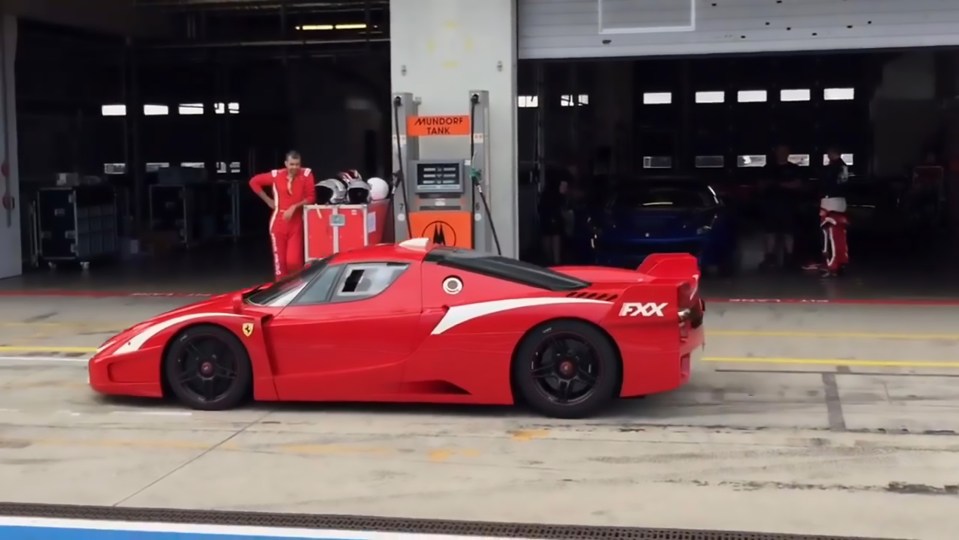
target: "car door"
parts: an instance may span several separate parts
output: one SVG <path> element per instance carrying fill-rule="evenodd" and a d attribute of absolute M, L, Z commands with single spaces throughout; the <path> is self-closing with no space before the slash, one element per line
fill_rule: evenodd
<path fill-rule="evenodd" d="M 365 262 L 334 266 L 318 278 L 270 322 L 270 339 L 276 361 L 274 368 L 277 392 L 282 400 L 374 400 L 386 397 L 398 390 L 404 361 L 414 349 L 421 310 L 419 267 L 408 263 L 390 262 Z"/>

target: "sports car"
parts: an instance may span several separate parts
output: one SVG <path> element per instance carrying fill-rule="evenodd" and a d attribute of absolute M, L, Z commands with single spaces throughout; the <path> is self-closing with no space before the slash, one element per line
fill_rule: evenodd
<path fill-rule="evenodd" d="M 694 255 L 702 268 L 728 275 L 738 270 L 740 258 L 736 225 L 732 215 L 709 185 L 701 181 L 678 179 L 633 180 L 637 182 L 619 182 L 611 197 L 604 201 L 602 210 L 590 212 L 584 230 L 587 240 L 584 244 L 590 261 L 596 264 L 633 268 L 650 253 L 665 252 L 688 253 Z"/>
<path fill-rule="evenodd" d="M 547 417 L 578 418 L 594 415 L 617 397 L 641 396 L 673 390 L 689 380 L 691 360 L 704 345 L 703 313 L 706 308 L 699 295 L 699 270 L 695 258 L 681 254 L 651 255 L 637 270 L 596 267 L 542 267 L 477 251 L 434 245 L 429 239 L 417 238 L 393 245 L 379 245 L 340 253 L 309 263 L 302 271 L 275 282 L 211 298 L 157 316 L 128 329 L 104 343 L 89 361 L 89 385 L 101 394 L 175 399 L 200 411 L 234 408 L 246 401 L 427 403 L 508 405 L 522 403 Z"/>

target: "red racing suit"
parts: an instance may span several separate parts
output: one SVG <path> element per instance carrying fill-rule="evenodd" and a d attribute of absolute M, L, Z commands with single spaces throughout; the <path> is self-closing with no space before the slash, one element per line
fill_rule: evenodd
<path fill-rule="evenodd" d="M 820 208 L 820 221 L 823 237 L 823 246 L 824 270 L 832 274 L 839 272 L 849 263 L 849 257 L 847 239 L 848 220 L 845 212 L 834 211 L 827 208 Z"/>
<path fill-rule="evenodd" d="M 277 169 L 256 175 L 249 182 L 251 188 L 256 192 L 265 192 L 274 199 L 274 208 L 270 221 L 270 233 L 273 253 L 275 277 L 279 279 L 302 268 L 304 264 L 304 228 L 302 206 L 315 203 L 315 192 L 314 179 L 309 168 L 303 168 L 290 180 L 285 169 Z M 288 221 L 284 216 L 285 212 L 296 204 L 298 206 Z"/>

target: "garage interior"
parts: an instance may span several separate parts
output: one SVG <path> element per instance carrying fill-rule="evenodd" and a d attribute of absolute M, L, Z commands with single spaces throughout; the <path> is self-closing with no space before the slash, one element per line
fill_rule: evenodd
<path fill-rule="evenodd" d="M 534 416 L 521 409 L 342 404 L 254 404 L 231 411 L 192 411 L 172 401 L 104 400 L 85 383 L 88 359 L 103 343 L 133 324 L 182 308 L 201 296 L 270 279 L 267 209 L 244 188 L 251 173 L 278 166 L 282 153 L 292 146 L 324 177 L 347 167 L 386 177 L 390 171 L 390 4 L 410 9 L 454 4 L 462 27 L 483 4 L 468 0 L 314 1 L 248 0 L 87 0 L 88 10 L 71 1 L 7 0 L 19 9 L 16 81 L 23 232 L 24 275 L 0 281 L 0 527 L 4 502 L 203 509 L 583 525 L 696 529 L 682 538 L 712 530 L 955 540 L 959 419 L 956 257 L 954 189 L 935 198 L 938 213 L 916 224 L 902 206 L 903 194 L 928 149 L 939 152 L 948 188 L 955 175 L 959 51 L 942 47 L 734 54 L 625 54 L 519 54 L 517 103 L 521 257 L 538 261 L 537 182 L 575 166 L 577 200 L 585 199 L 595 173 L 614 171 L 641 181 L 691 176 L 709 181 L 741 218 L 742 268 L 733 275 L 705 279 L 707 345 L 683 389 L 619 403 L 608 415 L 577 423 Z M 859 216 L 875 230 L 859 230 L 851 240 L 854 269 L 840 280 L 756 270 L 761 252 L 752 193 L 773 145 L 785 142 L 810 178 L 819 175 L 825 145 L 841 144 L 858 183 L 866 184 Z M 29 211 L 42 188 L 56 186 L 62 172 L 66 183 L 96 175 L 115 192 L 115 210 L 99 213 L 100 232 L 118 240 L 85 270 L 71 256 L 50 269 L 36 248 L 40 236 Z M 732 6 L 762 33 L 762 10 L 785 4 L 814 12 L 835 5 L 877 13 L 907 4 L 885 0 L 711 0 L 697 5 Z M 151 216 L 150 194 L 186 180 L 201 194 L 190 214 Z M 905 7 L 924 22 L 896 26 L 900 35 L 941 36 L 927 26 L 959 17 L 943 3 L 916 0 Z M 521 27 L 535 5 L 584 14 L 594 0 L 519 0 Z M 846 32 L 843 16 L 802 18 L 810 32 Z M 702 38 L 740 43 L 740 34 L 716 29 L 706 13 Z M 549 45 L 576 33 L 555 27 L 540 34 Z M 584 22 L 593 53 L 601 48 L 594 18 Z M 376 324 L 360 322 L 371 337 L 359 349 L 377 346 Z M 352 340 L 323 339 L 323 345 L 356 347 Z M 62 6 L 62 14 L 40 13 L 40 6 Z"/>
<path fill-rule="evenodd" d="M 298 148 L 320 178 L 354 167 L 368 177 L 390 175 L 389 58 L 389 10 L 387 1 L 313 2 L 138 0 L 129 5 L 135 19 L 152 21 L 132 36 L 21 18 L 16 67 L 24 275 L 0 281 L 2 290 L 110 290 L 205 293 L 229 290 L 270 279 L 268 210 L 245 186 L 250 175 L 278 166 L 286 149 Z M 709 182 L 736 220 L 741 240 L 738 269 L 731 274 L 706 277 L 711 296 L 726 298 L 938 298 L 959 296 L 959 284 L 930 278 L 955 271 L 959 189 L 954 189 L 959 142 L 956 119 L 959 54 L 952 48 L 932 48 L 636 58 L 521 59 L 517 65 L 518 165 L 520 258 L 541 261 L 536 210 L 540 182 L 575 167 L 577 180 L 572 203 L 578 220 L 593 211 L 603 190 L 594 178 L 601 173 L 623 175 L 638 183 L 648 179 L 693 178 Z M 852 271 L 842 279 L 825 281 L 798 273 L 759 273 L 762 242 L 756 222 L 756 186 L 776 144 L 785 144 L 812 180 L 821 173 L 826 146 L 839 145 L 854 177 L 850 236 Z M 80 187 L 117 218 L 99 218 L 103 233 L 92 233 L 89 258 L 67 252 L 70 243 L 44 240 L 51 227 L 43 227 L 39 196 L 59 183 L 91 183 L 94 177 L 106 188 Z M 916 204 L 914 171 L 929 155 L 945 172 L 931 208 Z M 804 244 L 814 257 L 820 243 L 817 229 Z M 588 262 L 574 246 L 563 262 Z M 51 71 L 72 83 L 50 85 Z M 87 270 L 77 263 L 93 257 Z"/>
<path fill-rule="evenodd" d="M 270 211 L 249 189 L 246 181 L 254 174 L 282 166 L 284 153 L 297 148 L 318 177 L 331 177 L 341 170 L 358 169 L 367 177 L 387 175 L 389 166 L 389 116 L 382 114 L 380 105 L 389 102 L 388 2 L 151 1 L 137 0 L 130 5 L 136 20 L 150 22 L 134 37 L 31 20 L 20 19 L 16 77 L 18 101 L 24 276 L 0 282 L 2 288 L 168 290 L 208 291 L 241 287 L 269 279 L 273 270 L 267 234 Z M 56 223 L 56 216 L 44 215 L 57 201 L 40 206 L 41 197 L 69 196 L 55 187 L 70 186 L 96 212 L 107 212 L 116 219 L 94 218 L 88 238 L 75 244 L 84 254 L 70 252 L 71 243 L 58 228 L 72 228 L 73 222 Z M 71 84 L 49 84 L 52 71 Z"/>

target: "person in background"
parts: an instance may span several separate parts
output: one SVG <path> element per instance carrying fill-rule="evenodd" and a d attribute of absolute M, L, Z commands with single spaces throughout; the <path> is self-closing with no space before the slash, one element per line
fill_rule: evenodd
<path fill-rule="evenodd" d="M 802 187 L 802 168 L 789 161 L 790 149 L 787 145 L 780 145 L 775 148 L 773 162 L 765 167 L 764 180 L 760 183 L 759 196 L 760 212 L 764 237 L 764 258 L 760 265 L 761 269 L 798 266 L 795 256 L 795 234 L 799 221 L 799 206 L 797 197 Z"/>
<path fill-rule="evenodd" d="M 251 189 L 273 210 L 269 227 L 273 254 L 275 278 L 278 280 L 301 269 L 305 263 L 304 242 L 304 227 L 302 206 L 315 203 L 316 197 L 313 175 L 310 168 L 302 168 L 300 153 L 291 150 L 286 155 L 283 169 L 274 169 L 268 172 L 255 175 L 249 182 Z"/>
<path fill-rule="evenodd" d="M 564 240 L 567 228 L 566 221 L 567 217 L 569 181 L 567 178 L 559 178 L 547 176 L 545 185 L 540 197 L 538 212 L 540 219 L 540 230 L 542 238 L 542 246 L 548 265 L 560 265 L 562 260 Z"/>
<path fill-rule="evenodd" d="M 849 170 L 837 147 L 830 147 L 827 153 L 829 163 L 826 167 L 821 185 L 820 215 L 823 238 L 823 263 L 820 269 L 821 277 L 831 277 L 839 275 L 849 262 L 848 246 L 846 233 L 848 224 L 846 213 L 846 188 L 849 178 Z"/>

